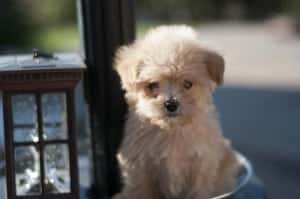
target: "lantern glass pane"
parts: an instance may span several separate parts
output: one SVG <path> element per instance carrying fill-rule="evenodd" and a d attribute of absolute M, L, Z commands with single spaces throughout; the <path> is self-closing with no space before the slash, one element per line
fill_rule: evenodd
<path fill-rule="evenodd" d="M 47 93 L 42 95 L 42 107 L 43 129 L 43 139 L 48 140 L 67 139 L 67 115 L 66 110 L 67 112 L 66 101 L 66 97 L 65 93 Z"/>
<path fill-rule="evenodd" d="M 16 192 L 17 196 L 38 195 L 41 193 L 40 167 L 40 155 L 36 147 L 32 146 L 24 146 L 20 147 L 16 147 L 15 150 L 15 168 Z"/>
<path fill-rule="evenodd" d="M 7 198 L 6 193 L 6 180 L 5 159 L 4 140 L 4 126 L 3 109 L 3 100 L 1 90 L 0 92 L 0 199 L 3 199 Z"/>
<path fill-rule="evenodd" d="M 69 153 L 68 145 L 66 144 L 53 144 L 49 145 L 46 145 L 44 153 L 45 177 L 45 188 L 46 192 L 51 193 L 66 193 L 70 192 L 71 185 L 70 174 Z"/>
<path fill-rule="evenodd" d="M 35 95 L 31 94 L 20 94 L 16 95 L 12 95 L 12 107 L 13 123 L 14 141 L 17 142 L 27 142 L 25 141 L 34 142 L 38 142 L 39 140 L 38 133 L 37 112 L 37 107 L 36 102 Z"/>

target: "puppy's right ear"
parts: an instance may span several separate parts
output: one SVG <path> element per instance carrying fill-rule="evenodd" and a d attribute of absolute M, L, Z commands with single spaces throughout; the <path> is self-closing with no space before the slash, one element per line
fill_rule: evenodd
<path fill-rule="evenodd" d="M 205 61 L 207 68 L 207 70 L 211 78 L 217 85 L 221 85 L 223 83 L 224 79 L 224 75 L 225 63 L 223 57 L 217 53 L 209 50 L 206 50 L 205 53 Z"/>
<path fill-rule="evenodd" d="M 132 89 L 136 86 L 135 85 L 137 79 L 138 71 L 137 71 L 139 63 L 139 57 L 137 53 L 135 51 L 133 46 L 129 46 L 123 46 L 121 47 L 117 50 L 114 62 L 114 68 L 117 72 L 119 75 L 121 79 L 122 88 L 127 91 Z"/>

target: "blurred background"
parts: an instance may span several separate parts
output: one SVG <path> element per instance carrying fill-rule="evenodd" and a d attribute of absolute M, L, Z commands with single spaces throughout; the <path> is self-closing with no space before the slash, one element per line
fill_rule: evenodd
<path fill-rule="evenodd" d="M 194 27 L 199 33 L 203 46 L 216 50 L 223 55 L 226 61 L 225 85 L 217 90 L 215 94 L 215 101 L 220 114 L 220 118 L 225 135 L 231 139 L 234 146 L 248 157 L 252 162 L 256 172 L 266 186 L 269 198 L 278 199 L 290 197 L 295 198 L 300 195 L 300 121 L 300 66 L 299 62 L 300 52 L 300 0 L 295 0 L 136 0 L 136 27 L 137 37 L 141 37 L 149 28 L 162 24 L 188 24 Z M 0 55 L 16 53 L 30 53 L 33 47 L 52 52 L 80 52 L 80 38 L 77 24 L 76 7 L 75 0 L 14 0 L 0 1 Z M 0 176 L 4 174 L 3 137 L 0 130 Z M 4 181 L 0 179 L 0 199 L 4 198 L 3 193 Z M 87 147 L 83 145 L 80 149 L 84 158 Z M 81 138 L 87 137 L 84 130 L 80 133 Z M 86 165 L 86 161 L 82 158 L 81 165 Z M 80 103 L 84 103 L 82 98 Z"/>
<path fill-rule="evenodd" d="M 2 54 L 31 52 L 32 48 L 37 47 L 42 50 L 49 51 L 73 51 L 79 49 L 79 37 L 77 25 L 76 8 L 76 0 L 43 0 L 42 2 L 38 0 L 6 0 L 0 2 L 0 53 Z"/>

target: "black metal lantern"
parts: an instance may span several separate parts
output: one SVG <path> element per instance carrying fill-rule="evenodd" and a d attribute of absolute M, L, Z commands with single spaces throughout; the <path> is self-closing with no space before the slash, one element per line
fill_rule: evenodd
<path fill-rule="evenodd" d="M 7 195 L 9 199 L 26 198 L 55 198 L 74 199 L 78 198 L 78 173 L 75 132 L 74 89 L 76 85 L 81 78 L 84 67 L 77 56 L 69 55 L 54 56 L 40 53 L 36 50 L 33 56 L 14 56 L 0 57 L 0 98 L 2 94 L 5 138 L 5 147 L 7 186 Z"/>

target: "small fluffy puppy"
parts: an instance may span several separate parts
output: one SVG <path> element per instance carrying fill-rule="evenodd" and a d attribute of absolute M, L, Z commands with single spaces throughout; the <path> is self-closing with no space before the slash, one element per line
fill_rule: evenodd
<path fill-rule="evenodd" d="M 115 61 L 115 69 L 120 77 L 129 109 L 124 138 L 119 152 L 118 157 L 124 180 L 124 189 L 114 198 L 121 199 L 206 199 L 232 189 L 240 166 L 229 143 L 222 136 L 220 128 L 212 98 L 212 93 L 217 86 L 223 83 L 224 61 L 220 55 L 201 46 L 197 37 L 197 33 L 190 27 L 182 25 L 173 26 L 161 26 L 151 30 L 142 38 L 130 45 L 122 47 L 118 50 Z"/>

